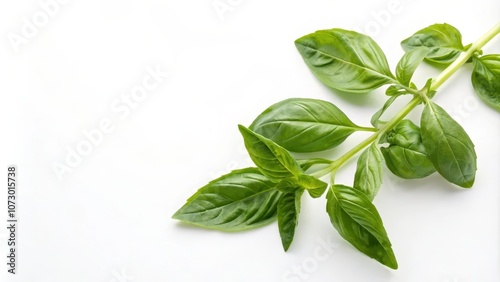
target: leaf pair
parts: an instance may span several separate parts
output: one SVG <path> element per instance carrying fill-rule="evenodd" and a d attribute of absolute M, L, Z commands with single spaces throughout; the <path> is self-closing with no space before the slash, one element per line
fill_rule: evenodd
<path fill-rule="evenodd" d="M 320 197 L 327 188 L 327 184 L 312 176 L 305 174 L 302 168 L 287 150 L 270 140 L 240 125 L 239 128 L 250 156 L 258 168 L 248 168 L 234 171 L 215 180 L 200 189 L 174 214 L 173 218 L 208 228 L 226 231 L 238 231 L 261 226 L 275 220 L 277 215 L 279 229 L 284 249 L 287 250 L 292 242 L 300 210 L 300 198 L 305 189 L 313 197 Z M 309 167 L 317 163 L 324 163 L 324 160 L 314 159 L 308 162 L 304 162 L 304 166 Z"/>
<path fill-rule="evenodd" d="M 461 33 L 454 27 L 445 23 L 443 24 L 435 24 L 418 31 L 410 37 L 402 41 L 401 45 L 408 54 L 424 47 L 429 50 L 425 57 L 428 62 L 444 65 L 449 65 L 463 52 L 470 48 L 470 45 L 463 46 Z M 500 110 L 500 54 L 493 54 L 482 56 L 476 55 L 471 58 L 474 66 L 471 78 L 474 90 L 483 101 L 497 110 Z M 480 50 L 476 50 L 480 53 Z"/>
<path fill-rule="evenodd" d="M 402 120 L 389 132 L 385 135 L 382 141 L 388 143 L 390 146 L 380 149 L 383 155 L 387 166 L 392 173 L 399 177 L 407 179 L 423 178 L 435 172 L 436 171 L 432 162 L 427 153 L 424 145 L 422 142 L 421 132 L 419 127 L 409 120 Z"/>
<path fill-rule="evenodd" d="M 387 166 L 392 173 L 400 177 L 408 179 L 423 178 L 437 171 L 448 181 L 464 188 L 470 188 L 474 183 L 476 168 L 476 155 L 473 144 L 466 132 L 444 109 L 432 102 L 427 102 L 421 117 L 421 129 L 409 120 L 403 120 L 392 130 L 388 132 L 382 141 L 389 143 L 388 147 L 381 150 Z"/>
<path fill-rule="evenodd" d="M 376 42 L 367 36 L 356 32 L 340 29 L 331 29 L 329 30 L 320 30 L 296 40 L 295 45 L 306 63 L 318 79 L 331 88 L 349 93 L 365 93 L 376 89 L 385 84 L 400 84 L 404 86 L 410 86 L 411 77 L 420 63 L 425 58 L 433 58 L 436 52 L 430 44 L 422 44 L 418 46 L 412 41 L 405 45 L 407 52 L 398 63 L 395 77 L 391 72 L 385 55 Z"/>

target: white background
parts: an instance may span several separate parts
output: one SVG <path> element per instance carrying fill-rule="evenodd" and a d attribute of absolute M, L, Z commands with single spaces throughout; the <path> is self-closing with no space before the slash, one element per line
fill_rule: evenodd
<path fill-rule="evenodd" d="M 476 184 L 469 190 L 456 188 L 435 175 L 419 181 L 401 181 L 387 173 L 381 191 L 374 202 L 382 216 L 400 266 L 399 270 L 391 270 L 361 254 L 339 237 L 326 216 L 324 198 L 313 200 L 305 196 L 295 239 L 287 254 L 282 249 L 276 224 L 241 233 L 227 233 L 198 229 L 172 220 L 171 216 L 192 193 L 211 179 L 236 168 L 250 165 L 236 124 L 247 125 L 269 105 L 289 97 L 309 97 L 332 101 L 360 125 L 368 125 L 370 116 L 384 103 L 383 89 L 368 95 L 336 94 L 313 77 L 293 45 L 294 40 L 315 30 L 339 27 L 369 33 L 382 46 L 393 69 L 402 53 L 399 42 L 425 26 L 446 21 L 460 29 L 466 44 L 475 40 L 499 20 L 500 1 L 360 1 L 287 1 L 207 0 L 203 1 L 119 0 L 84 1 L 70 0 L 50 7 L 51 15 L 44 19 L 42 1 L 3 1 L 0 5 L 0 75 L 1 171 L 5 182 L 7 165 L 14 164 L 18 167 L 18 275 L 6 274 L 7 234 L 5 226 L 7 191 L 0 193 L 1 226 L 0 231 L 0 281 L 100 281 L 104 282 L 203 281 L 432 281 L 440 282 L 499 281 L 499 172 L 500 114 L 483 105 L 474 95 L 470 82 L 470 65 L 461 70 L 440 88 L 435 100 L 462 124 L 476 145 L 478 164 Z M 89 144 L 85 132 L 99 131 L 102 121 L 112 128 L 83 152 L 88 154 L 68 164 L 66 159 L 70 151 Z M 144 79 L 155 86 L 130 107 L 121 101 L 143 84 Z M 336 157 L 368 135 L 361 133 L 352 136 L 340 148 L 325 153 L 326 157 Z M 426 66 L 418 70 L 415 80 L 420 84 L 439 73 L 438 69 Z M 352 162 L 337 175 L 338 182 L 351 185 L 355 166 Z M 167 77 L 149 81 L 148 68 L 170 73 Z M 485 53 L 500 53 L 500 40 L 496 39 L 484 48 Z M 69 170 L 57 173 L 53 166 L 66 165 Z M 27 22 L 38 24 L 30 31 Z M 418 118 L 419 107 L 411 118 Z"/>

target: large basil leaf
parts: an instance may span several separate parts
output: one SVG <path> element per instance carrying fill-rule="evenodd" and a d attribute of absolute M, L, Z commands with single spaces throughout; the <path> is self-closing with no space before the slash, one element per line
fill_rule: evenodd
<path fill-rule="evenodd" d="M 421 128 L 422 142 L 429 157 L 437 171 L 446 179 L 450 182 L 465 188 L 470 188 L 474 182 L 476 170 L 476 155 L 473 143 L 463 128 L 442 108 L 433 102 L 429 101 L 424 108 L 421 119 Z"/>
<path fill-rule="evenodd" d="M 278 182 L 283 179 L 301 175 L 302 174 L 302 170 L 298 164 L 287 150 L 273 142 L 273 141 L 258 134 L 239 124 L 239 129 L 244 139 L 245 146 L 251 158 L 264 175 L 274 182 Z"/>
<path fill-rule="evenodd" d="M 257 168 L 245 168 L 247 169 L 236 170 L 219 178 L 212 181 L 205 186 L 199 189 L 193 196 L 188 199 L 187 203 L 174 214 L 173 218 L 202 227 L 226 231 L 239 231 L 264 225 L 272 221 L 276 218 L 277 210 L 277 206 L 282 194 L 282 193 L 273 188 L 276 184 L 267 179 Z"/>
<path fill-rule="evenodd" d="M 340 29 L 331 29 L 329 30 L 320 30 L 300 38 L 295 41 L 296 46 L 306 63 L 317 78 L 330 87 L 341 91 L 357 93 L 365 93 L 373 90 L 381 86 L 395 81 L 394 76 L 391 72 L 384 54 L 376 42 L 367 36 L 356 32 Z"/>
<path fill-rule="evenodd" d="M 429 48 L 429 52 L 426 56 L 426 60 L 434 63 L 447 65 L 453 62 L 465 49 L 462 42 L 462 37 L 459 31 L 454 27 L 448 24 L 445 23 L 441 24 L 435 24 L 418 31 L 415 34 L 401 42 L 403 49 L 407 52 L 419 47 L 425 47 Z"/>
<path fill-rule="evenodd" d="M 494 54 L 492 55 L 486 55 L 479 58 L 473 57 L 473 61 L 474 67 L 472 74 L 472 84 L 476 93 L 480 96 L 481 99 L 491 106 L 500 111 L 500 54 Z"/>
<path fill-rule="evenodd" d="M 300 212 L 300 206 L 301 196 L 304 190 L 300 189 L 295 192 L 286 194 L 279 200 L 277 208 L 278 226 L 281 239 L 284 250 L 287 251 L 292 243 L 294 236 L 296 227 L 298 223 L 298 216 Z"/>
<path fill-rule="evenodd" d="M 381 151 L 385 159 L 386 164 L 390 171 L 397 176 L 408 179 L 422 178 L 428 176 L 436 171 L 433 164 L 428 156 L 422 141 L 420 128 L 411 121 L 409 120 L 402 120 L 390 131 L 385 135 L 385 141 L 390 145 L 386 148 L 381 148 Z"/>
<path fill-rule="evenodd" d="M 368 199 L 373 200 L 377 193 L 382 183 L 383 171 L 382 162 L 383 164 L 383 157 L 377 144 L 372 142 L 372 145 L 363 151 L 358 160 L 357 164 L 357 168 L 355 173 L 354 184 L 354 188 L 365 193 Z"/>
<path fill-rule="evenodd" d="M 327 194 L 327 210 L 332 224 L 342 237 L 360 251 L 368 256 L 393 269 L 397 269 L 398 265 L 392 249 L 391 244 L 385 229 L 381 218 L 376 208 L 366 196 L 365 194 L 353 188 L 341 185 L 335 185 Z"/>
<path fill-rule="evenodd" d="M 396 78 L 401 84 L 406 86 L 410 86 L 411 79 L 413 75 L 417 68 L 424 59 L 429 51 L 429 49 L 425 47 L 419 47 L 406 52 L 398 63 L 396 69 Z"/>
<path fill-rule="evenodd" d="M 371 130 L 356 125 L 339 109 L 334 105 L 325 101 L 313 99 L 308 99 L 292 98 L 277 103 L 271 106 L 258 116 L 254 121 L 249 128 L 256 133 L 272 140 L 276 143 L 288 150 L 298 152 L 311 152 L 320 151 L 335 147 L 344 141 L 349 135 L 358 130 Z"/>

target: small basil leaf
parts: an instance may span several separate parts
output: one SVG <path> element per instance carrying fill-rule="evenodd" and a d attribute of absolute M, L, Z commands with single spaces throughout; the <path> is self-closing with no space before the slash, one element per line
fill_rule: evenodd
<path fill-rule="evenodd" d="M 334 227 L 344 239 L 350 243 L 357 249 L 368 256 L 393 269 L 397 269 L 398 265 L 391 246 L 391 243 L 388 237 L 381 218 L 377 210 L 365 194 L 353 188 L 341 185 L 335 185 L 327 194 L 327 212 Z"/>
<path fill-rule="evenodd" d="M 395 95 L 397 96 L 391 96 L 384 104 L 382 108 L 373 115 L 371 119 L 371 123 L 374 127 L 378 127 L 378 126 L 380 122 L 380 118 L 383 114 L 397 98 L 400 95 Z"/>
<path fill-rule="evenodd" d="M 442 108 L 433 102 L 429 101 L 424 108 L 421 119 L 421 128 L 422 142 L 429 157 L 437 171 L 446 179 L 450 182 L 465 188 L 469 188 L 473 185 L 477 166 L 476 163 L 476 153 L 472 142 L 463 128 Z"/>
<path fill-rule="evenodd" d="M 435 24 L 420 30 L 410 37 L 401 42 L 403 49 L 407 52 L 419 47 L 425 47 L 429 48 L 429 52 L 426 56 L 426 60 L 434 63 L 447 65 L 453 62 L 458 57 L 461 52 L 465 51 L 462 41 L 462 37 L 459 31 L 454 27 L 448 24 L 445 23 L 441 24 Z"/>
<path fill-rule="evenodd" d="M 407 90 L 402 87 L 398 85 L 390 85 L 386 90 L 385 94 L 388 96 L 396 96 L 403 95 L 408 93 Z"/>
<path fill-rule="evenodd" d="M 239 231 L 264 225 L 276 219 L 277 205 L 282 193 L 273 188 L 276 184 L 269 180 L 256 168 L 245 168 L 247 169 L 236 170 L 219 178 L 212 181 L 205 186 L 199 189 L 193 196 L 188 199 L 187 203 L 174 214 L 172 218 L 202 227 L 226 231 Z"/>
<path fill-rule="evenodd" d="M 334 105 L 325 101 L 313 99 L 306 99 L 292 98 L 277 103 L 271 106 L 258 116 L 254 121 L 249 128 L 256 133 L 272 140 L 276 143 L 290 151 L 299 152 L 314 152 L 329 149 L 339 145 L 350 135 L 357 130 L 371 130 L 368 128 L 363 128 L 356 125 L 339 109 Z"/>
<path fill-rule="evenodd" d="M 320 197 L 324 192 L 326 189 L 328 185 L 324 182 L 312 176 L 304 174 L 303 174 L 298 177 L 298 183 L 300 187 L 306 189 L 310 195 L 311 197 L 316 198 Z"/>
<path fill-rule="evenodd" d="M 387 166 L 392 173 L 399 177 L 407 179 L 423 178 L 435 172 L 436 171 L 433 164 L 428 156 L 424 146 L 422 142 L 420 128 L 411 121 L 409 120 L 402 120 L 390 131 L 386 134 L 385 141 L 390 145 L 386 148 L 380 148 Z"/>
<path fill-rule="evenodd" d="M 473 87 L 475 91 L 481 99 L 491 106 L 497 110 L 500 110 L 500 54 L 494 54 L 492 55 L 488 55 L 477 58 L 473 56 L 473 63 L 474 67 L 471 78 Z"/>
<path fill-rule="evenodd" d="M 315 165 L 327 165 L 332 163 L 332 161 L 327 159 L 319 158 L 312 158 L 310 159 L 301 159 L 297 160 L 298 165 L 299 164 L 303 171 L 306 171 Z"/>
<path fill-rule="evenodd" d="M 358 160 L 355 174 L 354 183 L 353 187 L 364 193 L 368 199 L 373 200 L 377 193 L 380 187 L 382 182 L 383 170 L 382 165 L 383 161 L 383 157 L 377 144 L 373 142 L 360 156 Z"/>
<path fill-rule="evenodd" d="M 423 88 L 426 92 L 426 96 L 430 98 L 428 99 L 432 99 L 435 95 L 437 91 L 433 90 L 431 90 L 431 87 L 433 79 L 431 78 L 429 78 L 426 82 L 426 83 Z"/>
<path fill-rule="evenodd" d="M 279 200 L 277 208 L 278 226 L 281 239 L 284 250 L 287 251 L 292 243 L 294 236 L 296 227 L 298 223 L 298 216 L 300 212 L 300 202 L 302 194 L 304 190 L 298 190 L 295 192 L 286 194 Z"/>
<path fill-rule="evenodd" d="M 295 41 L 296 47 L 308 66 L 318 79 L 331 88 L 346 92 L 357 93 L 366 93 L 378 88 L 383 85 L 394 82 L 394 76 L 391 72 L 386 58 L 383 52 L 377 44 L 368 36 L 352 31 L 340 29 L 332 29 L 328 30 L 320 30 L 300 38 Z"/>
<path fill-rule="evenodd" d="M 307 190 L 311 197 L 316 198 L 320 197 L 326 189 L 328 185 L 324 182 L 310 175 L 303 174 L 299 176 L 291 178 L 284 179 L 277 184 L 276 189 L 280 191 L 285 193 L 289 193 L 294 192 L 299 189 L 303 189 Z"/>
<path fill-rule="evenodd" d="M 278 182 L 283 179 L 293 177 L 302 174 L 302 170 L 294 159 L 287 150 L 273 142 L 273 141 L 262 136 L 239 124 L 239 129 L 244 139 L 245 146 L 252 160 L 266 177 L 267 176 L 271 181 Z"/>
<path fill-rule="evenodd" d="M 429 49 L 425 47 L 418 47 L 406 52 L 398 63 L 396 69 L 396 78 L 402 85 L 406 86 L 410 86 L 411 79 L 413 75 L 417 68 L 424 59 L 429 51 Z"/>

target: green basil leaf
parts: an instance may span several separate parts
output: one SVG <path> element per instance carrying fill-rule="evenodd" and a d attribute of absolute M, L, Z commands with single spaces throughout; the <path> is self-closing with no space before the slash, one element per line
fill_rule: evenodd
<path fill-rule="evenodd" d="M 435 95 L 437 91 L 435 90 L 431 90 L 431 87 L 433 79 L 431 78 L 429 78 L 426 82 L 426 83 L 422 89 L 426 91 L 426 96 L 430 99 L 432 99 Z"/>
<path fill-rule="evenodd" d="M 365 93 L 378 88 L 383 85 L 394 82 L 394 76 L 391 72 L 386 58 L 383 52 L 376 42 L 368 36 L 352 31 L 340 29 L 332 29 L 328 30 L 320 30 L 300 38 L 295 41 L 296 47 L 308 66 L 318 79 L 331 88 L 346 92 L 357 93 Z"/>
<path fill-rule="evenodd" d="M 287 251 L 292 243 L 294 236 L 296 227 L 298 223 L 298 216 L 300 212 L 300 202 L 302 194 L 304 190 L 298 190 L 295 192 L 286 194 L 279 200 L 277 208 L 278 226 L 281 239 L 284 250 Z"/>
<path fill-rule="evenodd" d="M 300 187 L 306 189 L 310 195 L 311 197 L 316 198 L 320 197 L 324 192 L 327 188 L 328 184 L 312 176 L 304 174 L 303 174 L 298 177 L 298 183 Z"/>
<path fill-rule="evenodd" d="M 487 55 L 477 58 L 473 56 L 473 62 L 474 68 L 472 74 L 472 84 L 475 91 L 481 99 L 491 106 L 497 110 L 500 110 L 500 54 L 494 54 L 492 55 Z"/>
<path fill-rule="evenodd" d="M 252 160 L 264 175 L 268 177 L 271 181 L 278 182 L 283 179 L 301 175 L 302 174 L 302 170 L 295 160 L 287 150 L 273 142 L 273 141 L 258 134 L 239 124 L 239 129 L 244 139 L 245 146 Z"/>
<path fill-rule="evenodd" d="M 398 63 L 396 69 L 396 78 L 402 85 L 406 86 L 410 86 L 411 79 L 413 75 L 417 68 L 424 59 L 429 51 L 429 49 L 425 47 L 417 47 L 405 53 L 401 59 Z"/>
<path fill-rule="evenodd" d="M 435 24 L 418 31 L 415 34 L 401 42 L 403 49 L 407 52 L 419 47 L 425 47 L 429 48 L 429 52 L 426 57 L 427 61 L 439 64 L 443 64 L 447 65 L 452 63 L 465 49 L 462 42 L 462 37 L 459 31 L 454 27 L 448 24 L 444 23 L 442 24 Z"/>
<path fill-rule="evenodd" d="M 327 159 L 321 158 L 311 158 L 309 159 L 301 159 L 297 160 L 298 165 L 299 164 L 303 171 L 306 171 L 315 165 L 327 165 L 332 163 L 332 161 Z"/>
<path fill-rule="evenodd" d="M 428 156 L 422 141 L 420 128 L 411 121 L 409 120 L 402 120 L 390 131 L 386 135 L 384 139 L 386 142 L 390 144 L 387 148 L 380 148 L 387 166 L 392 173 L 399 177 L 407 179 L 423 178 L 435 172 L 436 171 L 433 164 Z"/>
<path fill-rule="evenodd" d="M 344 239 L 350 243 L 357 249 L 368 256 L 393 269 L 397 269 L 398 265 L 392 249 L 391 244 L 385 229 L 381 218 L 376 208 L 366 196 L 365 194 L 353 188 L 341 185 L 335 185 L 327 194 L 327 212 L 334 227 Z"/>
<path fill-rule="evenodd" d="M 187 203 L 174 214 L 172 218 L 202 227 L 226 231 L 239 231 L 264 225 L 272 221 L 276 218 L 277 208 L 278 202 L 282 195 L 282 193 L 273 188 L 276 184 L 269 180 L 256 168 L 244 168 L 246 169 L 236 170 L 219 178 L 212 181 L 205 186 L 199 189 L 192 197 L 188 199 Z"/>
<path fill-rule="evenodd" d="M 407 90 L 402 87 L 403 86 L 397 85 L 390 85 L 386 90 L 385 94 L 388 96 L 397 96 L 401 95 L 408 94 Z"/>
<path fill-rule="evenodd" d="M 308 99 L 292 98 L 277 103 L 268 108 L 256 118 L 249 128 L 256 133 L 272 140 L 276 143 L 288 150 L 296 152 L 314 152 L 329 149 L 337 146 L 343 142 L 349 135 L 358 130 L 372 130 L 374 129 L 360 127 L 356 125 L 339 109 L 334 105 L 325 101 L 313 99 Z"/>
<path fill-rule="evenodd" d="M 355 174 L 354 183 L 353 187 L 364 193 L 368 199 L 373 200 L 377 193 L 382 183 L 383 171 L 382 162 L 383 164 L 383 157 L 381 151 L 376 143 L 372 143 L 372 145 L 365 149 L 358 159 L 357 166 Z"/>
<path fill-rule="evenodd" d="M 380 118 L 383 114 L 398 97 L 401 94 L 399 94 L 395 96 L 391 96 L 384 104 L 382 108 L 373 115 L 371 119 L 371 123 L 374 127 L 378 127 L 380 122 Z"/>
<path fill-rule="evenodd" d="M 476 163 L 476 153 L 472 142 L 463 128 L 442 108 L 433 102 L 429 101 L 424 108 L 421 119 L 421 129 L 422 141 L 429 157 L 437 171 L 446 179 L 450 182 L 465 188 L 469 188 L 473 185 L 477 166 Z"/>

